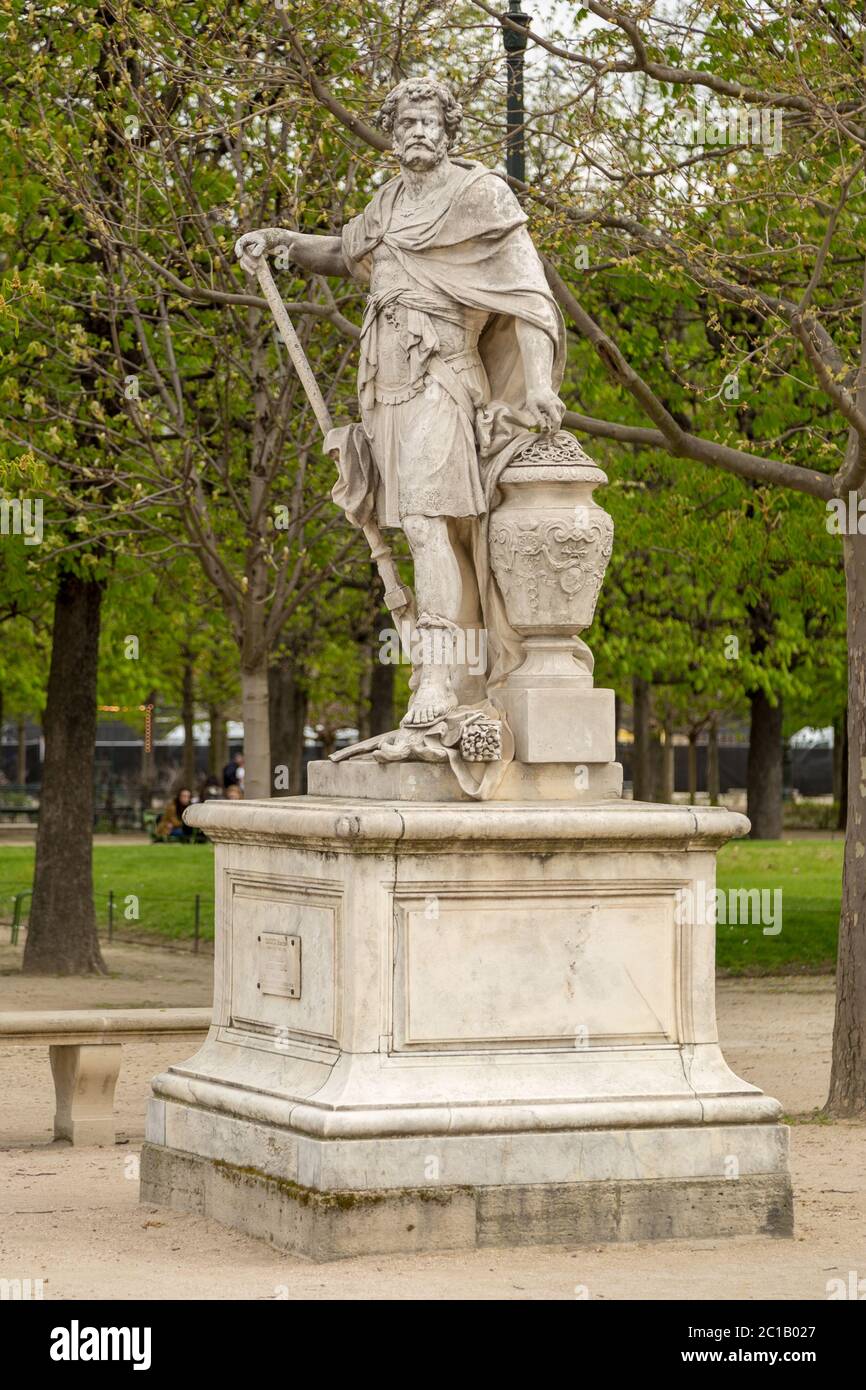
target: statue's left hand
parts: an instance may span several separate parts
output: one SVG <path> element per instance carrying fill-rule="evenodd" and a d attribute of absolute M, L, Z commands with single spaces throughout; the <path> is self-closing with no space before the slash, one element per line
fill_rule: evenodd
<path fill-rule="evenodd" d="M 559 429 L 565 407 L 551 386 L 529 388 L 526 397 L 526 409 L 534 424 L 546 432 L 554 432 Z"/>

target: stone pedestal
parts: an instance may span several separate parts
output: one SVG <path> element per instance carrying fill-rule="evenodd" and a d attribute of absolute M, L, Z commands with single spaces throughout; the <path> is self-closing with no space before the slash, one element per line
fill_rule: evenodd
<path fill-rule="evenodd" d="M 308 770 L 309 794 L 318 797 L 340 796 L 353 800 L 436 802 L 473 802 L 473 797 L 461 787 L 447 763 L 381 762 L 369 756 L 359 756 L 338 764 L 328 761 L 310 763 Z M 513 760 L 508 766 L 496 791 L 495 800 L 521 803 L 547 801 L 593 804 L 621 797 L 623 781 L 622 765 L 613 762 L 595 765 L 552 762 L 528 764 Z"/>
<path fill-rule="evenodd" d="M 610 689 L 575 690 L 570 684 L 540 686 L 530 683 L 519 685 L 519 677 L 512 677 L 504 688 L 500 698 L 514 737 L 516 758 L 528 764 L 570 763 L 573 771 L 575 766 L 601 767 L 615 762 L 615 693 Z"/>
<path fill-rule="evenodd" d="M 402 801 L 323 795 L 256 803 L 208 802 L 188 816 L 216 842 L 217 922 L 214 1023 L 203 1049 L 155 1079 L 142 1162 L 143 1198 L 202 1213 L 311 1258 L 500 1244 L 597 1241 L 792 1231 L 787 1145 L 779 1104 L 730 1072 L 718 1046 L 714 1007 L 714 930 L 693 911 L 712 897 L 716 850 L 748 822 L 721 809 L 532 800 L 461 803 L 427 800 L 404 784 Z M 352 763 L 313 773 L 334 789 Z M 415 764 L 382 770 L 400 776 L 445 771 Z"/>

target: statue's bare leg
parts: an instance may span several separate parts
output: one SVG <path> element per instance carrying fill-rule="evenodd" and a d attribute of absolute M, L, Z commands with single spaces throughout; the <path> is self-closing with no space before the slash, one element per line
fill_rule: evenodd
<path fill-rule="evenodd" d="M 411 515 L 404 518 L 402 524 L 411 549 L 414 565 L 416 603 L 419 616 L 419 637 L 421 660 L 420 678 L 402 722 L 403 726 L 422 726 L 431 724 L 454 708 L 458 703 L 452 680 L 454 660 L 454 634 L 459 620 L 462 588 L 460 568 L 452 546 L 446 517 Z"/>

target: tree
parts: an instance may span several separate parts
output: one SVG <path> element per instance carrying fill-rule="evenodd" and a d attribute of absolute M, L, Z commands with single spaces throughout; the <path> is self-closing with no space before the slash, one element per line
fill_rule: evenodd
<path fill-rule="evenodd" d="M 4 535 L 0 541 L 0 729 L 8 717 L 18 725 L 18 745 L 13 781 L 22 784 L 28 780 L 25 737 L 27 720 L 36 717 L 44 704 L 46 653 L 50 613 L 50 596 L 33 554 L 33 549 L 23 536 Z M 0 469 L 3 500 L 9 502 L 10 483 L 19 483 L 17 501 L 24 501 L 25 481 L 15 469 Z"/>
<path fill-rule="evenodd" d="M 866 872 L 862 846 L 866 790 L 857 773 L 866 749 L 866 524 L 861 535 L 857 516 L 866 474 L 866 303 L 862 241 L 866 133 L 860 120 L 865 16 L 832 0 L 804 0 L 797 5 L 726 0 L 709 11 L 699 0 L 683 4 L 675 22 L 648 10 L 587 0 L 582 13 L 595 17 L 576 45 L 529 30 L 527 39 L 557 64 L 557 103 L 533 114 L 530 150 L 543 141 L 548 149 L 541 177 L 518 187 L 551 251 L 547 277 L 572 329 L 592 352 L 637 420 L 571 412 L 565 422 L 594 437 L 647 446 L 750 480 L 760 488 L 783 487 L 843 507 L 849 655 L 849 810 L 839 948 L 836 1017 L 829 1107 L 838 1114 L 866 1109 Z M 406 33 L 402 8 L 367 28 L 350 69 L 328 83 L 310 60 L 301 23 L 282 16 L 292 35 L 297 77 L 321 106 L 323 127 L 336 122 L 378 150 L 382 137 L 357 112 L 370 110 L 382 90 L 384 46 L 401 51 Z M 742 370 L 773 391 L 794 377 L 808 385 L 808 418 L 777 433 L 749 436 L 724 409 Z M 626 261 L 639 263 L 649 285 L 663 287 L 668 312 L 622 337 L 604 326 L 606 272 Z M 682 382 L 664 336 L 674 311 L 689 318 L 692 343 L 715 345 L 696 380 Z M 563 267 L 574 265 L 577 238 L 591 238 L 596 273 L 576 286 Z M 698 144 L 692 135 L 719 116 L 735 140 Z M 464 89 L 473 95 L 489 75 L 489 51 L 479 44 L 474 83 Z M 482 0 L 472 0 L 476 12 L 490 16 L 490 35 L 499 31 L 499 12 Z M 657 154 L 648 165 L 632 157 L 652 141 Z M 767 158 L 759 141 L 775 145 L 778 130 L 784 153 Z M 455 4 L 443 18 L 443 28 L 468 8 Z M 816 533 L 828 518 L 816 509 Z"/>
<path fill-rule="evenodd" d="M 351 572 L 364 551 L 327 500 L 333 467 L 316 453 L 317 433 L 296 382 L 281 362 L 264 302 L 245 292 L 231 250 L 246 198 L 279 205 L 294 192 L 284 173 L 293 95 L 283 92 L 281 121 L 260 118 L 253 97 L 279 68 L 279 46 L 272 43 L 257 65 L 262 6 L 250 8 L 239 25 L 201 5 L 159 4 L 145 14 L 126 4 L 86 10 L 61 4 L 42 14 L 20 5 L 21 24 L 10 27 L 0 74 L 8 101 L 4 124 L 8 177 L 0 202 L 0 256 L 13 267 L 3 300 L 3 460 L 30 457 L 46 470 L 45 499 L 53 504 L 45 560 L 58 580 L 54 641 L 59 678 L 49 681 L 46 730 L 59 751 L 46 757 L 34 902 L 25 968 L 50 968 L 57 940 L 48 913 L 64 921 L 69 948 L 55 957 L 57 969 L 100 968 L 94 954 L 89 845 L 78 831 L 92 819 L 79 791 L 93 784 L 93 750 L 76 736 L 92 726 L 96 701 L 98 619 L 115 556 L 128 549 L 146 558 L 188 550 L 217 590 L 237 644 L 244 693 L 250 792 L 271 791 L 267 709 L 267 655 L 285 624 L 314 593 L 322 577 Z M 293 164 L 319 170 L 321 207 L 331 208 L 330 155 L 301 133 Z M 320 323 L 349 324 L 322 285 L 306 306 Z M 330 377 L 338 387 L 349 355 L 341 336 L 321 344 Z M 245 72 L 245 113 L 239 113 L 229 69 Z M 77 867 L 50 850 L 51 839 L 61 839 Z M 71 656 L 84 632 L 87 639 L 77 665 Z M 150 684 L 137 699 L 149 703 L 158 686 Z M 187 724 L 194 700 L 187 680 Z"/>
<path fill-rule="evenodd" d="M 27 972 L 87 973 L 104 969 L 97 942 L 93 906 L 91 859 L 97 670 L 100 611 L 111 560 L 102 536 L 81 529 L 83 503 L 102 501 L 111 484 L 112 437 L 104 435 L 105 409 L 100 381 L 92 369 L 91 347 L 108 335 L 108 325 L 87 290 L 88 280 L 105 266 L 101 245 L 80 209 L 53 205 L 45 172 L 61 153 L 87 162 L 93 179 L 108 191 L 120 151 L 103 118 L 121 78 L 106 52 L 115 15 L 101 6 L 84 26 L 79 15 L 57 13 L 33 23 L 27 6 L 21 29 L 12 25 L 0 69 L 7 104 L 3 127 L 9 171 L 0 224 L 6 259 L 14 259 L 13 286 L 18 290 L 27 276 L 26 292 L 4 353 L 3 395 L 6 408 L 0 441 L 7 459 L 20 452 L 45 474 L 44 497 L 55 513 L 46 525 L 46 559 L 56 576 L 51 660 L 43 725 L 46 738 L 33 894 L 24 963 Z M 80 301 L 50 296 L 48 288 L 65 274 L 82 287 Z M 75 120 L 85 108 L 88 118 L 84 140 Z M 80 85 L 83 58 L 89 78 L 86 92 Z"/>
<path fill-rule="evenodd" d="M 267 796 L 273 788 L 267 707 L 269 654 L 284 626 L 321 583 L 364 552 L 328 501 L 333 466 L 318 453 L 318 429 L 294 374 L 281 359 L 265 302 L 239 284 L 232 243 L 253 206 L 258 220 L 317 218 L 331 211 L 334 159 L 305 132 L 288 84 L 276 84 L 268 117 L 260 116 L 256 100 L 263 72 L 276 72 L 286 41 L 272 38 L 262 47 L 256 12 L 231 35 L 224 22 L 212 28 L 207 6 L 162 5 L 145 17 L 130 11 L 110 38 L 112 63 L 128 77 L 105 121 L 125 153 L 107 190 L 80 161 L 55 159 L 42 171 L 66 206 L 81 207 L 99 239 L 108 269 L 93 290 L 111 327 L 110 346 L 96 356 L 96 369 L 116 403 L 110 426 L 128 441 L 122 475 L 115 479 L 115 508 L 121 493 L 139 508 L 139 524 L 175 538 L 178 525 L 218 595 L 239 648 L 248 793 Z M 325 285 L 300 285 L 311 297 L 289 308 L 308 311 L 301 337 L 317 328 L 319 355 L 332 399 L 343 389 L 350 352 L 334 325 L 351 328 Z M 285 160 L 306 171 L 303 209 L 284 172 Z M 139 56 L 130 63 L 127 46 L 134 42 Z M 216 37 L 220 44 L 216 70 L 212 46 Z"/>

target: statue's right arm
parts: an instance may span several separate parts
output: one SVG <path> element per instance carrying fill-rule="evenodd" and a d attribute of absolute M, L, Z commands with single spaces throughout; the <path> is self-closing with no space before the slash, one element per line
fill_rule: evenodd
<path fill-rule="evenodd" d="M 341 237 L 301 233 L 279 228 L 264 228 L 242 235 L 235 244 L 235 252 L 245 270 L 251 274 L 255 274 L 258 260 L 262 255 L 269 255 L 284 247 L 290 259 L 298 265 L 314 273 L 333 276 L 349 276 L 351 272 L 343 257 Z"/>

